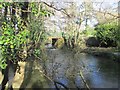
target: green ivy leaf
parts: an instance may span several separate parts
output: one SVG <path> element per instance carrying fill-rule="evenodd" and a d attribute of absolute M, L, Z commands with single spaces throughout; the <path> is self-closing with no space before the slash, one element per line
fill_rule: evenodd
<path fill-rule="evenodd" d="M 3 44 L 3 41 L 0 41 L 0 45 Z"/>
<path fill-rule="evenodd" d="M 10 48 L 13 49 L 14 47 L 14 45 L 10 45 Z"/>
<path fill-rule="evenodd" d="M 4 59 L 0 58 L 0 68 L 5 69 L 7 65 L 8 64 L 6 64 Z"/>
<path fill-rule="evenodd" d="M 0 10 L 2 8 L 2 4 L 0 4 Z"/>
<path fill-rule="evenodd" d="M 1 68 L 4 69 L 7 67 L 7 64 L 3 63 L 5 64 L 0 65 Z"/>

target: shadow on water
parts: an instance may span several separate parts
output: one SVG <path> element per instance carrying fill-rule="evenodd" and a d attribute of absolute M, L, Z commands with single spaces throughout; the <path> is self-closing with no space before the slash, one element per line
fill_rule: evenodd
<path fill-rule="evenodd" d="M 54 80 L 62 83 L 68 87 L 71 88 L 85 88 L 85 85 L 82 80 L 80 76 L 80 70 L 82 70 L 84 77 L 91 89 L 92 88 L 118 88 L 119 86 L 120 74 L 118 68 L 119 70 L 119 63 L 116 62 L 111 59 L 103 58 L 104 57 L 99 57 L 88 54 L 82 53 L 76 54 L 71 51 L 72 50 L 67 50 L 51 49 L 47 49 L 48 60 L 46 62 L 46 69 L 45 67 L 48 76 L 52 78 Z"/>
<path fill-rule="evenodd" d="M 20 87 L 21 90 L 29 88 L 29 89 L 32 88 L 30 89 L 39 88 L 49 88 L 48 81 L 43 75 L 42 73 L 42 69 L 40 63 L 40 61 L 39 60 L 35 60 L 35 59 L 36 58 L 32 57 L 26 62 L 25 69 L 24 78 L 22 83 Z"/>

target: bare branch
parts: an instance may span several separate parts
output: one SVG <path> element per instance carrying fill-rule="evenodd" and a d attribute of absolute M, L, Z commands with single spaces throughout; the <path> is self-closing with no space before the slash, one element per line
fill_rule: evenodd
<path fill-rule="evenodd" d="M 59 9 L 55 7 L 52 6 L 54 5 L 49 5 L 49 4 L 45 2 L 40 2 L 46 5 L 51 8 L 52 8 L 57 11 L 59 11 L 63 13 L 69 17 L 71 17 L 66 11 L 65 9 L 61 8 Z"/>
<path fill-rule="evenodd" d="M 100 5 L 99 11 L 101 11 L 102 5 L 104 1 L 105 0 L 103 0 Z"/>
<path fill-rule="evenodd" d="M 104 14 L 108 14 L 114 17 L 119 18 L 119 16 L 117 15 L 112 14 L 112 13 L 99 11 L 95 10 L 92 11 L 97 12 Z"/>

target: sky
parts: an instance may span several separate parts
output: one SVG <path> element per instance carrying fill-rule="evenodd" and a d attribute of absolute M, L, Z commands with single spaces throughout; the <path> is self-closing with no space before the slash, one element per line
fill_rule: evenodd
<path fill-rule="evenodd" d="M 108 10 L 109 8 L 109 12 L 113 12 L 114 11 L 110 8 L 117 8 L 118 6 L 118 1 L 120 0 L 92 0 L 93 4 L 93 7 L 97 10 L 99 10 L 100 6 L 103 10 L 107 8 Z M 49 2 L 47 3 L 54 1 L 52 2 L 56 2 L 55 5 L 56 3 L 55 7 L 60 8 L 62 8 L 67 7 L 66 2 L 74 2 L 78 5 L 76 6 L 80 6 L 83 2 L 84 1 L 90 1 L 88 0 L 46 0 L 46 2 Z M 62 16 L 60 12 L 58 12 L 57 11 L 56 16 L 52 16 L 51 19 L 51 20 L 56 22 L 59 26 L 62 25 L 63 25 L 63 27 L 65 26 L 63 22 L 63 24 L 61 22 L 63 21 L 64 23 L 64 18 L 63 20 L 59 17 L 63 17 Z M 95 27 L 93 26 L 99 22 L 94 18 L 90 19 L 92 20 L 88 20 L 88 25 L 91 27 Z M 85 22 L 86 21 L 82 22 L 82 26 L 81 29 L 85 29 Z M 59 28 L 57 27 L 56 27 L 57 29 Z M 102 2 L 102 6 L 101 4 Z"/>
<path fill-rule="evenodd" d="M 53 2 L 75 2 L 79 3 L 85 1 L 90 1 L 88 0 L 42 0 L 40 1 Z M 119 2 L 120 0 L 90 0 L 93 2 L 104 2 L 102 1 L 107 2 Z"/>
<path fill-rule="evenodd" d="M 28 1 L 31 2 L 38 2 L 42 1 L 51 2 L 79 2 L 77 3 L 84 1 L 84 0 L 15 0 L 13 1 L 20 2 Z M 91 0 L 94 2 L 104 2 L 102 1 L 107 2 L 116 2 L 120 1 L 120 0 Z M 0 0 L 0 2 L 10 2 L 14 0 L 12 0 Z M 88 1 L 90 0 L 85 0 L 87 1 Z"/>

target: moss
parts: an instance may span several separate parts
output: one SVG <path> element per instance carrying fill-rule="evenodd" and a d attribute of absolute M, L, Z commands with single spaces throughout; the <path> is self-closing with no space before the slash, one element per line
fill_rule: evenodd
<path fill-rule="evenodd" d="M 55 46 L 54 44 L 55 48 L 62 48 L 64 45 L 64 39 L 63 38 L 59 38 L 55 44 Z"/>

